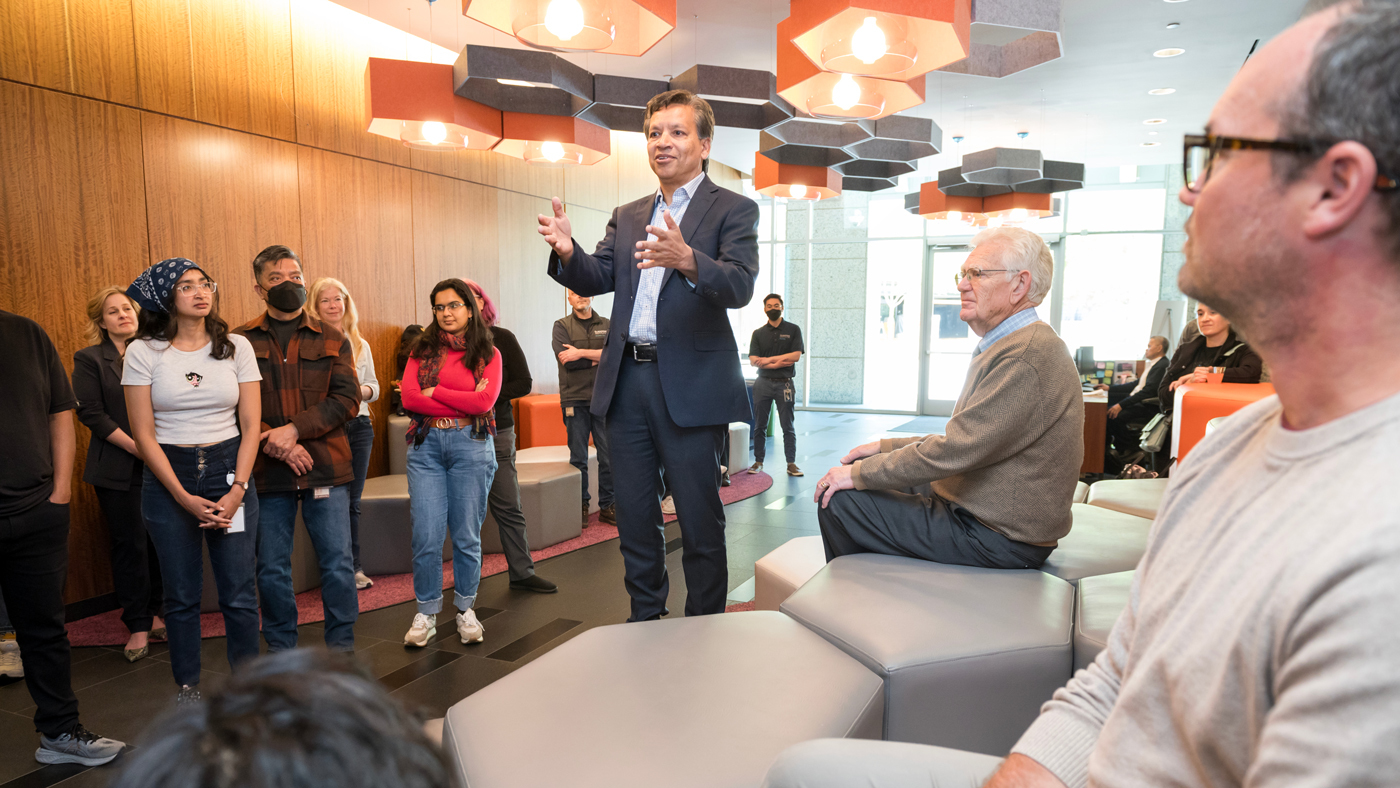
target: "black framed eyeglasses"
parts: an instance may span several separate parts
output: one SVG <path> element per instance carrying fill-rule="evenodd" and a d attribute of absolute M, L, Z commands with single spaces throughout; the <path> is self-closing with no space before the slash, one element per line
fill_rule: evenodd
<path fill-rule="evenodd" d="M 1184 137 L 1183 156 L 1184 174 L 1186 189 L 1197 194 L 1207 181 L 1214 163 L 1222 151 L 1251 150 L 1266 150 L 1300 154 L 1319 154 L 1332 146 L 1336 141 L 1318 140 L 1262 140 L 1207 134 L 1203 135 L 1188 135 Z M 1374 189 L 1381 191 L 1387 191 L 1400 188 L 1400 180 L 1393 176 L 1379 172 Z"/>

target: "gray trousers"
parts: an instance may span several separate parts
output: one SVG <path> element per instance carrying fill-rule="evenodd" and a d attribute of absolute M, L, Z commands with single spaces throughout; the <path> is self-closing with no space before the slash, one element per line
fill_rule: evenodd
<path fill-rule="evenodd" d="M 498 526 L 501 544 L 508 563 L 508 573 L 512 581 L 522 580 L 535 574 L 533 561 L 530 555 L 525 519 L 523 515 L 515 459 L 515 435 L 513 427 L 499 428 L 495 437 L 495 448 L 498 465 L 488 496 L 489 511 Z"/>
<path fill-rule="evenodd" d="M 999 767 L 1002 759 L 992 756 L 927 745 L 850 739 L 818 739 L 800 743 L 785 750 L 770 768 L 762 788 L 945 788 L 974 788 L 983 784 Z"/>
<path fill-rule="evenodd" d="M 904 556 L 942 563 L 990 568 L 1022 569 L 1040 567 L 1054 549 L 1014 541 L 984 525 L 964 507 L 940 498 L 925 489 L 922 493 L 898 491 L 845 490 L 835 493 L 826 508 L 819 509 L 818 520 L 828 561 L 841 555 L 868 553 Z"/>

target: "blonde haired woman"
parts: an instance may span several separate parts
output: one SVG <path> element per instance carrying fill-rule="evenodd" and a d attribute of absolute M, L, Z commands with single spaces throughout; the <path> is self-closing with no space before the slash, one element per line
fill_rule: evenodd
<path fill-rule="evenodd" d="M 359 384 L 360 405 L 358 415 L 343 425 L 351 449 L 354 478 L 348 489 L 351 544 L 357 590 L 373 586 L 373 582 L 362 570 L 358 535 L 361 498 L 365 484 L 375 433 L 367 404 L 380 398 L 380 387 L 375 374 L 373 357 L 369 346 L 358 330 L 358 312 L 352 297 L 343 283 L 334 278 L 322 277 L 314 281 L 309 287 L 307 307 L 313 317 L 341 331 L 348 339 L 353 349 Z"/>
<path fill-rule="evenodd" d="M 94 487 L 108 526 L 111 545 L 111 563 L 116 596 L 123 612 L 122 618 L 130 633 L 123 655 L 132 663 L 149 655 L 149 637 L 164 637 L 164 599 L 159 564 L 142 515 L 142 479 L 145 468 L 132 435 L 121 379 L 127 343 L 137 332 L 140 309 L 121 288 L 110 286 L 98 290 L 86 304 L 88 347 L 75 352 L 72 379 L 79 419 L 91 432 L 83 480 Z"/>

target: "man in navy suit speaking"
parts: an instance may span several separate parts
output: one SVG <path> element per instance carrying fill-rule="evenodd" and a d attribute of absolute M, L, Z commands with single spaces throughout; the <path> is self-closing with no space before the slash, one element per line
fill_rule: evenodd
<path fill-rule="evenodd" d="M 725 310 L 743 307 L 751 300 L 758 271 L 757 203 L 711 182 L 705 174 L 715 124 L 709 103 L 688 91 L 672 90 L 650 100 L 644 121 L 649 163 L 659 180 L 658 192 L 615 209 L 602 240 L 590 256 L 572 239 L 570 222 L 558 197 L 553 200 L 553 216 L 539 216 L 540 232 L 551 246 L 549 276 L 581 296 L 615 292 L 611 329 L 597 372 L 590 411 L 606 418 L 615 484 L 615 506 L 633 622 L 665 616 L 669 590 L 661 500 L 663 468 L 672 493 L 682 533 L 682 560 L 687 586 L 686 616 L 723 612 L 727 593 L 725 517 L 719 495 L 721 451 L 729 422 L 749 420 L 750 408 L 740 367 L 738 348 Z"/>

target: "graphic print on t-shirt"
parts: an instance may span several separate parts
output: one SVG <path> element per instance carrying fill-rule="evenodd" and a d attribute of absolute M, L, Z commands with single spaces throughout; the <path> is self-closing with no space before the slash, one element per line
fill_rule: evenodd
<path fill-rule="evenodd" d="M 203 376 L 196 372 L 191 371 L 185 375 L 185 379 L 190 382 L 192 386 L 197 388 L 203 380 Z"/>

